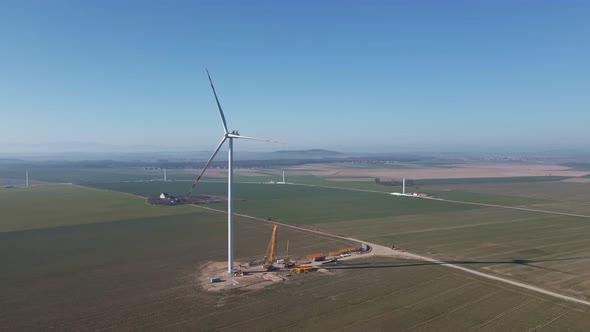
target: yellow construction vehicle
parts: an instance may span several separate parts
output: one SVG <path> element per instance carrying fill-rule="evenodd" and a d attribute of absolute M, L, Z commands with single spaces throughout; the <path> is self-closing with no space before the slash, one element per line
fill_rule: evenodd
<path fill-rule="evenodd" d="M 315 268 L 313 266 L 305 265 L 301 265 L 299 266 L 295 266 L 291 271 L 291 272 L 300 273 L 306 273 L 314 271 Z"/>
<path fill-rule="evenodd" d="M 276 241 L 277 229 L 277 225 L 274 225 L 271 238 L 267 252 L 267 254 L 265 257 L 265 262 L 262 266 L 262 268 L 267 270 L 272 270 L 273 268 L 273 263 L 275 259 Z"/>

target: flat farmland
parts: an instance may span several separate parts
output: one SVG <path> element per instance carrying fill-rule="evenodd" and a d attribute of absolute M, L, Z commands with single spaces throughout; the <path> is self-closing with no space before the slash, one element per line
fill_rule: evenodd
<path fill-rule="evenodd" d="M 88 168 L 66 167 L 28 167 L 30 180 L 34 181 L 60 183 L 74 183 L 88 181 L 125 181 L 148 180 L 159 179 L 163 178 L 163 171 L 146 171 L 141 168 Z M 16 169 L 13 167 L 5 167 L 0 167 L 0 178 L 9 179 L 19 179 L 24 184 L 25 172 L 23 167 Z"/>
<path fill-rule="evenodd" d="M 558 330 L 563 329 L 582 330 L 590 317 L 586 308 L 548 299 L 476 278 L 441 267 L 410 261 L 374 258 L 366 260 L 348 262 L 331 269 L 328 275 L 316 274 L 294 278 L 292 282 L 266 290 L 264 294 L 252 298 L 248 304 L 234 303 L 236 307 L 230 311 L 223 310 L 205 318 L 188 317 L 186 321 L 178 322 L 178 327 L 193 326 L 197 323 L 207 326 L 219 326 L 220 330 L 338 331 L 342 330 L 359 331 L 378 330 L 413 331 L 468 330 L 495 330 L 503 326 L 519 330 L 531 330 L 542 325 Z M 253 315 L 250 305 L 255 305 L 260 314 Z"/>
<path fill-rule="evenodd" d="M 516 280 L 541 286 L 554 291 L 580 298 L 590 297 L 590 283 L 585 281 L 590 278 L 590 243 L 586 240 L 590 235 L 590 219 L 534 212 L 419 199 L 394 197 L 380 193 L 317 187 L 279 186 L 248 184 L 238 184 L 237 197 L 242 200 L 236 203 L 238 212 L 288 223 L 303 225 L 335 234 L 352 237 L 387 246 L 394 244 L 406 250 L 440 259 L 458 262 L 464 266 Z M 140 193 L 149 191 L 148 184 L 125 184 L 117 189 Z M 206 183 L 200 188 L 203 192 L 222 194 L 225 189 L 222 184 Z M 547 203 L 549 197 L 539 197 L 531 198 L 516 196 L 513 206 L 533 201 Z M 210 204 L 218 208 L 224 209 L 224 204 Z"/>
<path fill-rule="evenodd" d="M 584 198 L 590 196 L 590 185 L 583 183 L 575 183 L 559 181 L 543 181 L 539 182 L 518 182 L 484 183 L 471 183 L 465 182 L 457 184 L 441 184 L 425 185 L 426 188 L 440 190 L 456 190 L 468 192 L 491 194 L 496 194 L 513 196 L 561 201 Z"/>
<path fill-rule="evenodd" d="M 574 177 L 588 175 L 588 170 L 578 170 L 565 166 L 549 163 L 494 163 L 476 162 L 433 164 L 403 164 L 405 167 L 396 167 L 389 163 L 370 163 L 365 165 L 344 163 L 324 164 L 306 165 L 297 168 L 303 173 L 322 177 L 374 177 L 385 179 L 400 179 L 404 177 L 410 179 L 451 179 L 509 177 L 533 177 L 556 176 Z M 314 170 L 309 172 L 305 169 L 310 168 Z"/>
<path fill-rule="evenodd" d="M 424 262 L 377 258 L 347 262 L 330 268 L 331 272 L 292 276 L 287 282 L 256 291 L 206 292 L 201 289 L 196 280 L 197 268 L 209 260 L 223 260 L 225 256 L 225 220 L 224 215 L 198 211 L 194 214 L 6 233 L 0 234 L 0 262 L 5 268 L 1 276 L 0 326 L 9 330 L 35 330 L 51 328 L 60 330 L 135 329 L 171 329 L 249 331 L 271 330 L 314 331 L 337 330 L 453 330 L 513 328 L 527 330 L 543 325 L 554 330 L 584 330 L 590 318 L 587 308 L 525 291 Z M 237 219 L 237 252 L 240 259 L 259 258 L 266 245 L 270 224 Z M 292 249 L 297 255 L 346 244 L 332 239 L 280 228 L 281 240 L 292 239 Z"/>
<path fill-rule="evenodd" d="M 453 204 L 435 201 L 415 200 L 400 201 L 391 199 L 391 196 L 380 193 L 362 192 L 320 187 L 242 183 L 235 183 L 235 190 L 236 199 L 235 206 L 237 213 L 247 214 L 293 224 L 311 224 L 383 217 L 395 214 L 415 214 L 417 210 L 424 214 L 455 210 L 460 211 L 475 209 L 480 207 L 460 204 Z M 191 184 L 180 182 L 171 183 L 96 183 L 88 184 L 96 188 L 120 191 L 142 196 L 156 196 L 163 190 L 174 195 L 182 195 L 187 193 Z M 199 184 L 194 194 L 203 194 L 225 196 L 227 191 L 226 183 L 204 182 Z M 226 209 L 226 203 L 207 204 L 207 206 L 219 209 Z"/>
<path fill-rule="evenodd" d="M 529 199 L 536 199 L 541 201 L 528 203 L 524 202 L 523 206 L 527 206 L 538 209 L 577 214 L 590 214 L 590 183 L 577 183 L 558 181 L 545 182 L 513 183 L 462 184 L 456 185 L 443 185 L 427 186 L 426 188 L 440 191 L 445 190 L 455 190 L 469 193 L 491 195 L 504 195 L 514 197 L 521 197 Z"/>
<path fill-rule="evenodd" d="M 475 210 L 456 212 L 446 212 L 428 215 L 420 214 L 322 224 L 313 227 L 330 232 L 336 232 L 383 245 L 395 245 L 402 249 L 458 264 L 470 268 L 535 285 L 561 293 L 584 299 L 590 296 L 590 244 L 587 240 L 590 235 L 590 219 L 495 208 L 483 208 Z"/>
<path fill-rule="evenodd" d="M 3 191 L 11 195 L 44 190 L 38 195 L 49 202 L 36 211 L 36 222 L 56 213 L 56 220 L 96 220 L 94 224 L 78 225 L 66 222 L 67 227 L 34 226 L 32 230 L 0 233 L 0 263 L 9 268 L 0 279 L 3 286 L 0 306 L 11 309 L 0 315 L 0 325 L 15 329 L 37 329 L 52 325 L 60 329 L 152 329 L 170 328 L 191 329 L 260 330 L 262 324 L 270 324 L 270 329 L 305 330 L 465 330 L 532 329 L 544 326 L 551 330 L 585 330 L 590 320 L 588 308 L 426 262 L 374 257 L 329 267 L 330 272 L 291 277 L 290 281 L 258 291 L 204 292 L 196 282 L 197 268 L 210 261 L 224 261 L 226 253 L 226 215 L 191 206 L 161 207 L 147 205 L 142 199 L 131 195 L 154 196 L 163 191 L 176 195 L 186 194 L 190 182 L 97 182 L 88 184 L 107 191 L 69 186 L 43 186 Z M 236 183 L 237 212 L 348 236 L 388 246 L 393 244 L 408 251 L 447 261 L 486 273 L 524 282 L 582 299 L 590 296 L 590 254 L 586 239 L 590 234 L 590 219 L 439 201 L 395 197 L 378 192 L 307 186 L 288 186 Z M 241 262 L 261 258 L 267 247 L 271 224 L 237 217 L 237 257 Z M 307 254 L 355 245 L 347 241 L 283 227 L 279 230 L 279 253 L 284 252 L 284 243 L 290 239 L 292 256 L 303 257 Z M 561 203 L 549 197 L 520 195 L 508 196 L 490 192 L 478 197 L 501 200 L 514 198 L 513 207 Z M 199 183 L 197 193 L 225 196 L 226 184 L 217 182 Z M 84 206 L 89 194 L 100 194 L 108 204 L 100 209 Z M 81 214 L 74 219 L 54 208 L 63 205 L 78 206 Z M 13 199 L 11 215 L 23 214 L 30 205 L 18 203 L 25 196 Z M 56 193 L 65 188 L 77 189 L 63 200 Z M 217 209 L 225 209 L 225 203 L 207 205 Z"/>
<path fill-rule="evenodd" d="M 189 213 L 194 211 L 188 207 L 171 207 L 146 205 L 141 199 L 121 193 L 113 193 L 76 186 L 68 185 L 43 185 L 26 188 L 0 189 L 0 210 L 2 214 L 0 221 L 0 232 L 83 224 L 105 222 L 138 218 Z"/>
<path fill-rule="evenodd" d="M 247 292 L 211 293 L 201 290 L 197 280 L 198 268 L 209 261 L 222 261 L 226 259 L 226 217 L 222 214 L 187 206 L 191 213 L 146 216 L 137 211 L 137 218 L 121 213 L 120 219 L 113 218 L 108 222 L 18 231 L 7 231 L 0 233 L 0 262 L 2 269 L 0 276 L 0 328 L 11 330 L 35 330 L 51 328 L 62 330 L 83 330 L 107 328 L 120 328 L 164 327 L 190 317 L 206 317 L 232 307 L 234 302 L 247 305 L 252 299 Z M 272 228 L 271 224 L 236 218 L 236 260 L 241 261 L 261 259 L 266 251 Z M 350 242 L 287 228 L 279 228 L 278 253 L 284 256 L 286 239 L 290 240 L 290 256 L 303 257 L 309 253 L 333 250 L 356 244 Z M 36 219 L 54 213 L 52 206 L 63 204 L 57 193 L 63 193 L 62 188 L 49 187 L 44 189 L 55 193 L 46 197 L 47 205 L 38 205 Z M 144 209 L 148 208 L 141 199 L 117 193 L 103 192 L 116 200 L 126 196 L 136 200 Z M 92 209 L 80 209 L 83 218 L 93 219 L 102 212 Z M 12 209 L 15 214 L 27 214 L 29 206 L 23 205 Z M 209 329 L 215 325 L 195 325 L 196 328 Z M 70 204 L 76 204 L 80 195 L 69 199 Z M 46 225 L 42 221 L 36 220 L 36 225 Z M 81 188 L 82 191 L 96 192 L 94 190 Z M 226 324 L 226 319 L 216 325 Z"/>
<path fill-rule="evenodd" d="M 158 181 L 163 180 L 164 174 L 164 169 L 145 169 L 142 167 L 102 167 L 98 168 L 88 167 L 77 167 L 73 165 L 69 167 L 35 166 L 26 167 L 24 166 L 12 166 L 0 164 L 0 184 L 6 185 L 11 184 L 25 184 L 25 170 L 29 170 L 29 177 L 32 182 L 57 183 L 111 182 L 146 181 Z M 265 182 L 273 180 L 280 180 L 282 176 L 278 170 L 266 169 L 255 170 L 249 169 L 235 169 L 235 174 L 236 180 L 245 181 L 254 181 Z M 198 168 L 194 169 L 167 169 L 167 178 L 171 180 L 190 181 L 195 179 L 201 169 Z M 208 180 L 213 181 L 222 180 L 227 177 L 227 169 L 210 169 L 207 173 Z M 150 163 L 145 163 L 150 167 Z"/>
<path fill-rule="evenodd" d="M 51 328 L 60 330 L 137 329 L 244 330 L 380 330 L 440 330 L 493 329 L 503 326 L 517 326 L 524 329 L 546 326 L 558 330 L 582 330 L 589 318 L 587 308 L 486 280 L 429 263 L 388 258 L 366 258 L 328 267 L 330 272 L 292 276 L 287 282 L 256 291 L 207 292 L 200 288 L 197 278 L 199 267 L 210 261 L 224 261 L 226 253 L 226 215 L 188 206 L 192 212 L 169 215 L 132 218 L 124 214 L 110 222 L 0 232 L 0 264 L 4 267 L 0 279 L 0 327 L 9 330 L 35 330 Z M 272 224 L 248 219 L 236 218 L 236 255 L 239 262 L 261 258 L 267 247 Z M 291 256 L 302 257 L 306 254 L 354 245 L 347 241 L 281 226 L 279 230 L 279 253 L 283 253 L 285 240 L 291 240 Z M 54 213 L 48 206 L 63 204 L 56 194 L 72 188 L 93 193 L 97 190 L 60 186 L 37 187 L 46 191 L 47 206 L 38 206 L 39 215 Z M 115 200 L 128 197 L 142 204 L 144 200 L 119 193 L 104 192 Z M 85 198 L 80 191 L 67 200 L 72 204 Z M 100 211 L 81 208 L 90 220 Z M 14 214 L 26 213 L 27 205 L 14 208 Z"/>

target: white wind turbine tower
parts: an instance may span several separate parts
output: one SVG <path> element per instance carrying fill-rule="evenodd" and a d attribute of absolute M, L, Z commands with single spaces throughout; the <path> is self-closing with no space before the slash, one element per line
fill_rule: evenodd
<path fill-rule="evenodd" d="M 277 182 L 277 184 L 286 184 L 285 179 L 285 172 L 283 169 L 282 176 L 282 182 Z"/>
<path fill-rule="evenodd" d="M 227 271 L 229 275 L 233 274 L 234 241 L 233 240 L 233 190 L 233 139 L 246 139 L 270 142 L 275 142 L 271 140 L 249 137 L 240 135 L 236 129 L 229 133 L 224 114 L 208 71 L 206 70 L 211 87 L 214 94 L 224 131 L 224 135 L 208 161 L 192 186 L 188 195 L 191 195 L 194 188 L 219 151 L 227 139 L 229 141 L 228 150 L 228 269 Z"/>

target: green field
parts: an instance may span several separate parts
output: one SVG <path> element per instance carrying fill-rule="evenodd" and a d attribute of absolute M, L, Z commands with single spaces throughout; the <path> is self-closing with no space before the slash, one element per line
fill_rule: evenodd
<path fill-rule="evenodd" d="M 590 234 L 590 219 L 540 214 L 521 211 L 515 211 L 486 208 L 460 213 L 442 213 L 435 215 L 413 215 L 315 225 L 319 229 L 350 235 L 354 237 L 385 245 L 393 244 L 402 249 L 449 261 L 454 261 L 474 269 L 479 269 L 508 278 L 542 286 L 560 293 L 568 294 L 580 298 L 590 297 L 590 285 L 586 282 L 590 277 L 590 243 L 586 240 Z"/>
<path fill-rule="evenodd" d="M 51 227 L 105 222 L 146 217 L 182 214 L 193 211 L 189 206 L 177 207 L 151 206 L 141 200 L 126 194 L 107 192 L 69 185 L 48 185 L 26 188 L 0 189 L 0 211 L 2 211 L 2 220 L 0 224 L 0 232 L 12 231 Z"/>
<path fill-rule="evenodd" d="M 96 329 L 297 330 L 527 330 L 544 327 L 550 330 L 586 330 L 590 323 L 589 308 L 428 263 L 374 257 L 330 267 L 331 273 L 292 277 L 288 282 L 259 291 L 205 292 L 196 283 L 197 268 L 208 261 L 224 261 L 226 253 L 225 215 L 190 206 L 165 207 L 148 205 L 140 198 L 127 194 L 153 196 L 163 191 L 178 195 L 185 194 L 191 182 L 118 182 L 101 180 L 85 183 L 95 189 L 64 185 L 47 185 L 28 188 L 0 189 L 0 207 L 4 217 L 0 223 L 0 264 L 4 265 L 0 303 L 0 326 L 13 330 L 54 328 L 62 330 Z M 317 186 L 285 186 L 250 183 L 236 183 L 236 212 L 326 231 L 415 252 L 494 275 L 520 281 L 579 298 L 590 297 L 590 242 L 590 218 L 391 196 L 385 190 L 395 191 L 369 182 L 336 182 L 300 177 Z M 583 212 L 589 186 L 555 181 L 525 182 L 467 183 L 425 186 L 419 189 L 449 199 L 556 210 L 576 207 Z M 237 260 L 259 259 L 266 251 L 271 224 L 250 219 L 236 218 Z M 290 239 L 292 256 L 300 257 L 313 252 L 328 251 L 351 245 L 345 241 L 282 227 L 279 232 L 279 252 L 283 252 L 285 239 Z M 221 182 L 200 182 L 197 193 L 226 196 L 226 185 Z M 208 205 L 217 209 L 225 209 L 225 203 Z M 543 191 L 552 187 L 559 197 Z M 330 184 L 337 188 L 317 187 Z"/>
<path fill-rule="evenodd" d="M 513 196 L 553 200 L 554 201 L 566 201 L 579 198 L 583 199 L 590 194 L 590 184 L 584 183 L 576 183 L 556 181 L 546 181 L 542 182 L 512 183 L 501 183 L 471 184 L 467 183 L 452 185 L 438 185 L 428 186 L 424 188 L 440 190 L 455 190 L 478 193 L 508 195 Z"/>
<path fill-rule="evenodd" d="M 528 203 L 524 202 L 522 205 L 537 209 L 578 214 L 590 214 L 590 183 L 576 183 L 556 181 L 552 182 L 515 183 L 481 184 L 471 184 L 436 186 L 426 187 L 437 191 L 446 190 L 455 190 L 473 195 L 474 197 L 478 195 L 505 195 L 511 197 L 520 197 L 524 199 L 528 199 L 539 200 L 536 202 L 532 201 Z"/>
<path fill-rule="evenodd" d="M 587 240 L 590 234 L 590 184 L 558 182 L 478 183 L 471 184 L 442 185 L 429 187 L 422 192 L 428 192 L 438 197 L 462 201 L 523 207 L 537 210 L 579 214 L 583 216 L 573 216 L 481 206 L 477 209 L 426 213 L 417 210 L 414 214 L 395 214 L 380 218 L 369 218 L 316 225 L 314 227 L 331 232 L 336 232 L 386 245 L 394 244 L 406 250 L 460 263 L 471 268 L 536 285 L 580 298 L 590 297 L 590 267 L 590 244 Z"/>
<path fill-rule="evenodd" d="M 401 201 L 391 199 L 390 195 L 317 187 L 286 185 L 273 185 L 242 183 L 235 184 L 236 212 L 296 224 L 311 224 L 383 217 L 395 214 L 413 214 L 417 211 L 424 213 L 437 213 L 447 211 L 462 211 L 478 208 L 474 206 L 444 203 L 435 201 L 415 200 Z M 143 196 L 154 196 L 163 191 L 176 195 L 184 195 L 191 184 L 184 182 L 175 182 L 171 183 L 96 183 L 88 184 L 96 188 L 126 192 Z M 197 193 L 225 196 L 227 191 L 226 184 L 221 183 L 203 182 L 198 185 Z M 221 210 L 226 208 L 225 202 L 207 205 Z"/>
<path fill-rule="evenodd" d="M 114 222 L 0 233 L 0 262 L 4 268 L 1 275 L 0 326 L 9 330 L 88 330 L 167 329 L 259 331 L 264 330 L 320 331 L 345 329 L 354 330 L 462 330 L 472 328 L 494 330 L 510 328 L 527 330 L 544 325 L 553 330 L 584 330 L 590 317 L 586 308 L 427 263 L 378 258 L 353 261 L 332 267 L 330 274 L 294 275 L 288 282 L 259 291 L 204 292 L 196 281 L 199 266 L 208 261 L 222 261 L 225 257 L 225 216 L 196 208 L 194 213 Z M 236 222 L 237 256 L 243 260 L 260 258 L 266 247 L 271 224 L 238 218 Z M 290 238 L 292 253 L 297 256 L 351 244 L 281 227 L 279 243 Z"/>
<path fill-rule="evenodd" d="M 555 291 L 582 298 L 590 295 L 590 284 L 584 281 L 590 277 L 590 269 L 585 267 L 590 260 L 586 252 L 590 251 L 590 242 L 585 241 L 590 235 L 590 218 L 576 217 L 430 200 L 394 197 L 377 192 L 354 191 L 331 188 L 296 186 L 278 186 L 255 184 L 236 184 L 236 208 L 238 212 L 289 223 L 303 225 L 388 246 L 394 244 L 410 251 L 431 256 L 435 258 L 460 262 L 466 266 L 513 279 L 542 286 Z M 459 200 L 497 204 L 508 206 L 528 206 L 543 210 L 564 203 L 552 200 L 550 195 L 534 195 L 530 198 L 516 192 L 511 192 L 514 196 L 496 195 L 504 190 L 487 193 L 471 193 L 464 191 L 439 191 L 443 197 Z M 155 184 L 143 183 L 125 183 L 121 184 L 102 184 L 98 186 L 144 195 L 155 191 Z M 203 183 L 198 192 L 222 195 L 226 192 L 223 183 Z M 506 184 L 521 188 L 526 187 L 549 186 L 549 182 Z M 570 189 L 570 198 L 582 193 L 571 190 L 570 183 L 552 182 L 553 186 L 563 184 L 563 191 Z M 180 191 L 186 185 L 181 183 L 165 184 L 171 192 Z M 216 208 L 225 209 L 225 204 L 210 204 Z"/>
<path fill-rule="evenodd" d="M 77 167 L 73 166 L 69 167 L 33 166 L 27 167 L 21 166 L 17 168 L 13 166 L 5 165 L 0 164 L 0 184 L 24 184 L 25 180 L 25 170 L 29 171 L 30 182 L 71 183 L 100 182 L 152 181 L 158 181 L 163 180 L 163 170 L 144 170 L 143 167 L 104 167 L 100 168 L 84 167 Z M 196 173 L 201 170 L 197 168 L 192 170 L 178 169 L 167 169 L 167 177 L 170 180 L 195 181 Z M 266 170 L 260 170 L 260 176 L 242 176 L 236 173 L 236 180 L 241 181 L 246 181 L 265 182 L 273 180 L 279 180 L 278 171 Z M 224 181 L 224 177 L 215 177 L 209 176 L 208 181 Z"/>
<path fill-rule="evenodd" d="M 75 183 L 89 181 L 130 181 L 160 179 L 163 178 L 163 171 L 145 171 L 141 168 L 100 168 L 52 167 L 28 167 L 30 181 L 66 183 Z M 15 169 L 11 167 L 0 167 L 0 178 L 11 179 L 17 179 L 24 183 L 25 171 L 22 169 Z"/>

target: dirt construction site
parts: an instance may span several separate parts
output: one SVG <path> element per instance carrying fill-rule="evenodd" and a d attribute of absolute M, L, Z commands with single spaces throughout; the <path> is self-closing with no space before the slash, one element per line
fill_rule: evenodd
<path fill-rule="evenodd" d="M 274 225 L 266 254 L 264 259 L 246 263 L 234 262 L 232 274 L 228 273 L 227 262 L 209 262 L 200 268 L 199 283 L 205 289 L 211 291 L 217 291 L 231 289 L 260 289 L 273 284 L 285 281 L 295 273 L 297 274 L 315 272 L 325 273 L 330 272 L 325 268 L 329 264 L 338 264 L 339 260 L 350 259 L 367 255 L 372 249 L 370 245 L 362 244 L 357 247 L 350 247 L 331 252 L 326 255 L 322 253 L 308 254 L 305 261 L 295 261 L 289 258 L 288 247 L 286 256 L 282 259 L 276 258 L 276 246 L 278 225 Z"/>
<path fill-rule="evenodd" d="M 307 255 L 306 260 L 294 261 L 287 257 L 280 259 L 274 256 L 273 247 L 273 241 L 276 241 L 276 225 L 271 240 L 270 248 L 264 260 L 245 262 L 234 262 L 234 271 L 233 275 L 228 274 L 227 262 L 209 262 L 200 267 L 197 276 L 199 286 L 208 291 L 218 291 L 234 289 L 256 290 L 282 282 L 288 282 L 290 277 L 296 274 L 317 273 L 329 275 L 331 267 L 337 266 L 344 261 L 375 256 L 383 256 L 403 258 L 416 258 L 411 255 L 397 249 L 393 246 L 389 248 L 381 246 L 362 243 L 357 247 L 344 248 L 327 254 L 317 253 Z"/>

